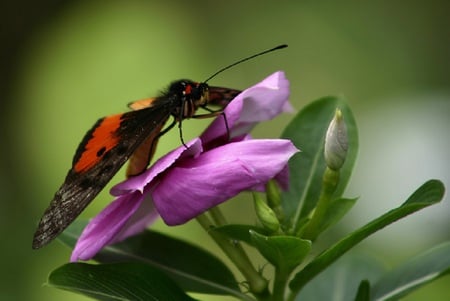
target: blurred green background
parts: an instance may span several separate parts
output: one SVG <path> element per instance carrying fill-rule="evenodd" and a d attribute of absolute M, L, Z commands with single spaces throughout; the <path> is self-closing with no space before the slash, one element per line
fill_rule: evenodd
<path fill-rule="evenodd" d="M 100 116 L 125 111 L 127 102 L 155 95 L 172 80 L 185 78 L 202 81 L 223 66 L 243 57 L 282 43 L 289 43 L 289 48 L 238 66 L 213 79 L 209 84 L 243 89 L 277 70 L 284 70 L 291 82 L 291 100 L 296 110 L 318 97 L 329 95 L 345 95 L 353 109 L 359 125 L 361 145 L 358 162 L 346 196 L 361 196 L 354 209 L 327 238 L 331 241 L 403 202 L 412 191 L 429 178 L 439 178 L 450 188 L 450 22 L 448 1 L 240 1 L 47 1 L 2 2 L 1 90 L 1 119 L 0 228 L 3 245 L 1 252 L 0 300 L 86 300 L 82 297 L 43 286 L 49 271 L 68 261 L 70 251 L 56 242 L 36 252 L 31 249 L 32 236 L 39 218 L 70 167 L 73 154 L 83 134 Z M 449 201 L 448 196 L 441 204 L 425 210 L 380 232 L 359 246 L 361 250 L 377 255 L 390 265 L 398 264 L 408 257 L 450 238 Z M 408 296 L 405 300 L 450 300 L 450 280 L 448 276 Z M 158 221 L 154 228 L 191 241 L 209 241 L 195 221 L 172 229 Z M 247 196 L 225 204 L 224 209 L 232 222 L 254 222 L 247 217 L 252 208 Z M 253 132 L 256 137 L 277 137 L 292 116 L 286 115 L 272 122 L 260 126 Z M 198 134 L 210 121 L 193 120 L 182 124 L 186 140 Z M 92 217 L 111 200 L 106 189 L 82 216 Z M 158 151 L 159 155 L 180 144 L 178 133 L 174 131 L 163 138 Z M 213 244 L 204 246 L 221 255 Z M 121 172 L 116 181 L 124 177 Z"/>

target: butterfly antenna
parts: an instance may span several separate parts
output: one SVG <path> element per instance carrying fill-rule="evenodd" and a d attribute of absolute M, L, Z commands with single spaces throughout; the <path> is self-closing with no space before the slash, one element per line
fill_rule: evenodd
<path fill-rule="evenodd" d="M 221 69 L 205 80 L 204 83 L 208 82 L 210 80 L 222 72 L 232 67 L 241 63 L 259 56 L 270 52 L 285 48 L 289 45 L 286 44 L 283 44 L 275 47 L 261 52 L 250 56 L 240 60 Z"/>

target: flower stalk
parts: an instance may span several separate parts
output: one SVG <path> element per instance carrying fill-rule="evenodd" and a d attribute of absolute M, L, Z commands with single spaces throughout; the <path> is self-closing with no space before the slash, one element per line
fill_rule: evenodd
<path fill-rule="evenodd" d="M 287 285 L 289 280 L 290 272 L 289 272 L 284 269 L 277 267 L 275 270 L 275 274 L 272 299 L 273 301 L 284 300 L 285 300 L 285 297 Z"/>
<path fill-rule="evenodd" d="M 328 166 L 323 174 L 322 188 L 317 205 L 313 213 L 312 217 L 307 226 L 303 234 L 303 238 L 309 240 L 313 241 L 317 238 L 321 231 L 321 225 L 324 217 L 328 209 L 329 205 L 332 200 L 333 194 L 336 189 L 337 185 L 339 181 L 339 171 L 331 170 Z"/>
<path fill-rule="evenodd" d="M 196 217 L 196 219 L 228 257 L 243 275 L 249 285 L 249 290 L 260 300 L 266 300 L 269 295 L 268 286 L 268 282 L 253 266 L 247 254 L 239 243 L 230 239 L 226 236 L 216 231 L 209 231 L 213 228 L 218 225 L 212 222 L 210 218 L 205 213 Z M 220 220 L 223 226 L 222 222 L 226 222 L 219 208 L 215 207 L 209 211 L 215 221 Z"/>

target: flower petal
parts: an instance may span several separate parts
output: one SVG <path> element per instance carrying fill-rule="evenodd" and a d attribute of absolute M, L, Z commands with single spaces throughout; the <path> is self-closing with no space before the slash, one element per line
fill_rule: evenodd
<path fill-rule="evenodd" d="M 195 138 L 187 143 L 188 149 L 183 145 L 173 150 L 159 159 L 147 170 L 143 173 L 137 176 L 132 177 L 118 184 L 111 188 L 110 193 L 115 196 L 122 195 L 134 191 L 138 191 L 143 192 L 146 185 L 150 182 L 159 174 L 163 172 L 167 169 L 179 159 L 185 157 L 196 156 L 202 152 L 202 144 L 200 138 Z"/>
<path fill-rule="evenodd" d="M 242 191 L 265 183 L 282 171 L 291 156 L 298 151 L 290 141 L 280 139 L 264 140 L 247 140 L 228 144 L 204 153 L 196 158 L 184 160 L 183 164 L 170 169 L 152 191 L 153 200 L 158 212 L 166 223 L 170 225 L 182 224 L 190 219 L 238 194 Z"/>
<path fill-rule="evenodd" d="M 231 101 L 224 111 L 226 116 L 231 138 L 248 132 L 253 128 L 256 123 L 271 119 L 283 112 L 291 112 L 292 108 L 288 101 L 289 93 L 289 82 L 286 78 L 284 72 L 280 71 L 271 75 L 259 83 L 243 91 Z M 202 141 L 206 144 L 215 139 L 227 134 L 226 125 L 222 118 L 216 118 L 214 121 L 201 136 Z"/>
<path fill-rule="evenodd" d="M 289 82 L 286 78 L 284 72 L 279 71 L 271 75 L 259 83 L 242 92 L 242 97 L 246 98 L 244 102 L 244 106 L 238 122 L 245 123 L 254 123 L 269 120 L 283 112 L 291 112 L 292 108 L 288 102 L 289 94 Z"/>
<path fill-rule="evenodd" d="M 129 219 L 139 207 L 143 199 L 142 193 L 136 192 L 119 197 L 109 205 L 93 219 L 89 223 L 85 228 L 79 238 L 71 256 L 71 261 L 84 260 L 89 260 L 106 245 L 110 243 L 113 239 L 116 241 L 118 240 L 114 237 L 118 234 Z"/>
<path fill-rule="evenodd" d="M 224 120 L 221 116 L 215 119 L 201 135 L 200 137 L 204 145 L 209 143 L 214 140 L 222 138 L 227 136 L 227 124 L 230 131 L 233 129 L 234 125 L 238 120 L 242 110 L 243 106 L 244 99 L 241 93 L 232 100 L 227 106 L 224 111 L 226 122 L 226 124 Z"/>
<path fill-rule="evenodd" d="M 150 195 L 148 194 L 144 194 L 144 198 L 141 204 L 137 210 L 133 214 L 125 224 L 120 231 L 114 238 L 109 244 L 113 244 L 122 241 L 143 231 L 159 217 L 159 215 L 155 207 Z"/>
<path fill-rule="evenodd" d="M 278 183 L 279 184 L 281 189 L 285 191 L 289 189 L 289 169 L 287 164 L 275 177 L 275 179 Z"/>

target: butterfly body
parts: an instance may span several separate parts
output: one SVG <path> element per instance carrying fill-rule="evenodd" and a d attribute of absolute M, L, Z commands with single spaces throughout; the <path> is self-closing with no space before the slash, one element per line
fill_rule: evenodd
<path fill-rule="evenodd" d="M 98 194 L 118 171 L 126 161 L 130 159 L 127 176 L 136 175 L 144 171 L 153 155 L 159 136 L 178 123 L 181 131 L 181 120 L 194 117 L 198 108 L 203 108 L 211 112 L 203 116 L 218 115 L 206 108 L 208 104 L 217 105 L 222 108 L 241 91 L 231 89 L 209 86 L 205 83 L 198 83 L 188 80 L 181 80 L 171 83 L 167 91 L 158 97 L 145 99 L 129 104 L 132 111 L 121 114 L 112 115 L 99 119 L 85 135 L 78 147 L 73 158 L 72 166 L 43 216 L 35 233 L 32 247 L 36 249 L 46 245 L 64 230 L 86 207 Z M 174 121 L 168 128 L 163 130 L 165 123 L 172 116 Z M 208 97 L 211 91 L 213 98 Z"/>

